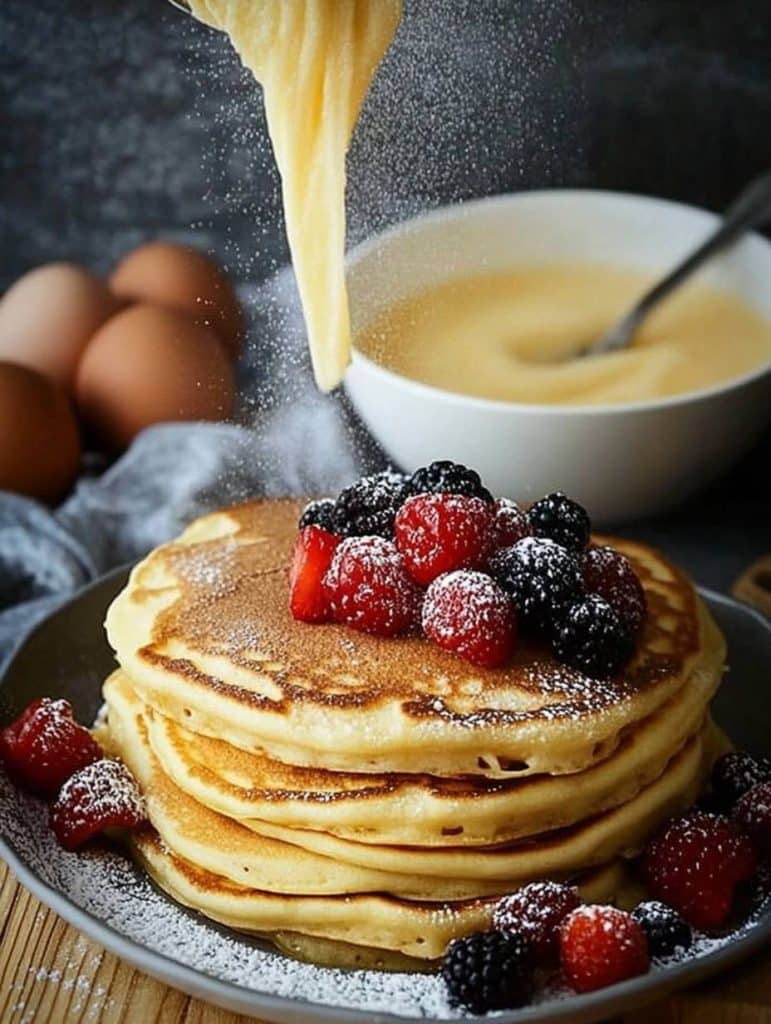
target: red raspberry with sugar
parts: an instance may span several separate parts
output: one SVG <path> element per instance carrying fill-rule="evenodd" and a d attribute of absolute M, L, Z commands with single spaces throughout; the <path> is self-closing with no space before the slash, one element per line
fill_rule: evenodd
<path fill-rule="evenodd" d="M 454 494 L 421 494 L 409 498 L 400 509 L 395 519 L 395 540 L 411 575 L 420 584 L 426 586 L 442 574 L 464 568 L 477 568 L 482 565 L 491 547 L 496 512 L 494 506 L 480 498 Z"/>
<path fill-rule="evenodd" d="M 766 781 L 757 784 L 750 789 L 739 799 L 734 808 L 732 817 L 754 842 L 759 850 L 767 856 L 771 856 L 771 781 Z"/>
<path fill-rule="evenodd" d="M 495 518 L 492 531 L 495 549 L 512 546 L 525 537 L 533 535 L 533 529 L 526 511 L 521 508 L 516 502 L 508 498 L 499 498 L 495 503 Z"/>
<path fill-rule="evenodd" d="M 644 589 L 630 561 L 623 554 L 608 546 L 598 546 L 589 548 L 583 558 L 583 572 L 584 582 L 587 592 L 601 596 L 621 618 L 631 632 L 637 632 L 645 620 L 647 605 Z"/>
<path fill-rule="evenodd" d="M 496 930 L 516 932 L 527 940 L 536 962 L 543 965 L 549 965 L 557 959 L 559 952 L 559 928 L 566 916 L 581 905 L 581 900 L 577 887 L 549 880 L 530 883 L 513 893 L 502 898 L 495 907 L 493 918 L 493 926 Z"/>
<path fill-rule="evenodd" d="M 578 992 L 590 992 L 645 973 L 649 970 L 650 962 L 645 933 L 640 925 L 630 914 L 610 906 L 593 905 L 580 907 L 569 914 L 560 927 L 560 961 L 566 980 Z"/>
<path fill-rule="evenodd" d="M 495 667 L 507 660 L 513 651 L 516 639 L 516 623 L 513 603 L 492 578 L 483 573 L 469 570 L 459 570 L 441 576 L 433 582 L 426 593 L 422 611 L 423 632 L 439 646 L 455 653 L 466 660 L 483 667 Z"/>
<path fill-rule="evenodd" d="M 61 846 L 70 852 L 78 849 L 94 836 L 108 828 L 134 828 L 146 820 L 145 805 L 134 777 L 123 764 L 115 760 L 102 759 L 87 766 L 72 776 L 63 786 L 50 811 L 50 824 Z"/>
<path fill-rule="evenodd" d="M 407 632 L 417 624 L 421 597 L 421 593 L 407 571 L 403 558 L 392 542 L 378 536 L 350 537 L 337 546 L 324 580 L 324 591 L 334 620 L 357 630 L 383 636 L 393 636 Z"/>

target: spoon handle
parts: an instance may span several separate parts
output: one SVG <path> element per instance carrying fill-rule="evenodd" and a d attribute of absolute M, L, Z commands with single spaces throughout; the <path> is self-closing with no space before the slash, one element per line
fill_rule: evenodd
<path fill-rule="evenodd" d="M 628 345 L 632 335 L 651 309 L 663 299 L 693 272 L 714 255 L 734 242 L 741 234 L 771 219 L 771 172 L 767 172 L 752 181 L 729 206 L 719 227 L 699 246 L 641 298 L 624 317 L 595 345 L 590 348 L 591 354 L 611 351 Z"/>

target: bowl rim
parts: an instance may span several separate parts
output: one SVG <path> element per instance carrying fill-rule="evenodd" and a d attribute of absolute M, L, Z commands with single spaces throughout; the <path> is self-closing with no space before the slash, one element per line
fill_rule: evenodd
<path fill-rule="evenodd" d="M 706 401 L 739 390 L 767 377 L 771 378 L 771 360 L 757 368 L 705 388 L 631 402 L 583 404 L 526 403 L 468 395 L 421 382 L 382 366 L 358 350 L 353 343 L 349 368 L 343 383 L 348 388 L 350 370 L 357 367 L 393 386 L 430 400 L 498 413 L 503 412 L 554 417 L 584 415 L 598 416 L 621 415 L 664 410 Z M 384 243 L 441 222 L 467 216 L 486 207 L 549 200 L 563 201 L 587 198 L 624 202 L 631 206 L 671 207 L 687 214 L 695 214 L 714 224 L 720 220 L 720 215 L 704 208 L 665 198 L 636 193 L 592 188 L 548 188 L 527 191 L 502 193 L 444 205 L 399 222 L 364 240 L 349 251 L 346 257 L 346 271 L 357 266 Z M 743 236 L 762 246 L 771 262 L 771 242 L 755 230 Z"/>

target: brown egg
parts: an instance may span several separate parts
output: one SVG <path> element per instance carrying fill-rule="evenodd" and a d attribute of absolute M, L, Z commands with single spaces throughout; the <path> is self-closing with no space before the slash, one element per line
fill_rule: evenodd
<path fill-rule="evenodd" d="M 143 303 L 132 306 L 113 317 L 97 332 L 83 355 L 76 380 L 76 401 L 83 420 L 101 444 L 111 451 L 121 451 L 145 427 L 164 421 L 205 420 L 214 421 L 227 418 L 232 411 L 234 394 L 234 372 L 224 345 L 212 330 L 194 322 L 188 315 L 169 308 Z"/>
<path fill-rule="evenodd" d="M 80 463 L 80 441 L 76 422 L 69 398 L 60 386 L 37 372 L 11 363 L 0 362 L 0 489 L 8 490 L 52 503 L 64 496 L 76 478 Z"/>
<path fill-rule="evenodd" d="M 0 359 L 22 365 L 41 373 L 69 389 L 73 384 L 78 361 L 92 335 L 119 307 L 120 303 L 103 282 L 86 270 L 73 264 L 53 263 L 30 271 L 13 284 L 0 301 Z"/>
<path fill-rule="evenodd" d="M 206 256 L 193 248 L 168 242 L 157 241 L 145 244 L 128 253 L 114 269 L 109 279 L 110 287 L 116 295 L 125 300 L 151 302 L 185 311 L 202 325 L 210 327 L 218 333 L 234 357 L 239 354 L 244 334 L 243 313 L 233 287 L 222 270 Z"/>

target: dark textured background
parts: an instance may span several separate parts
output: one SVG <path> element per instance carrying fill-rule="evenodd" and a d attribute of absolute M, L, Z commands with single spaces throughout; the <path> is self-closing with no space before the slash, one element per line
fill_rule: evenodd
<path fill-rule="evenodd" d="M 391 220 L 435 203 L 504 190 L 559 185 L 605 187 L 653 193 L 719 209 L 751 174 L 771 165 L 771 2 L 765 0 L 407 0 L 405 21 L 370 98 L 350 155 L 350 232 L 352 241 Z M 30 266 L 53 259 L 77 259 L 103 272 L 128 246 L 156 234 L 190 240 L 216 253 L 239 280 L 259 280 L 286 258 L 276 181 L 256 90 L 224 39 L 177 13 L 162 0 L 2 0 L 0 7 L 0 288 Z M 769 470 L 767 440 L 740 469 L 707 496 L 660 523 L 629 530 L 660 541 L 709 583 L 725 587 L 741 564 L 771 545 L 765 496 Z"/>

